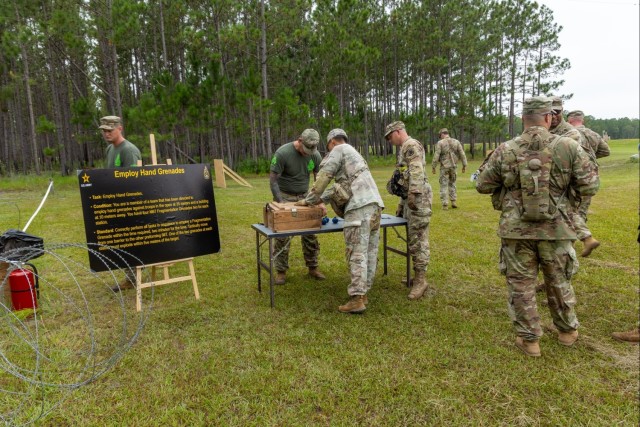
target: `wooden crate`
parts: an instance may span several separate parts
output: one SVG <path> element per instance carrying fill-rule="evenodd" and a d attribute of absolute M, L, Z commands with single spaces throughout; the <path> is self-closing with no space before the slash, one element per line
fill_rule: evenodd
<path fill-rule="evenodd" d="M 293 202 L 288 203 L 268 202 L 263 210 L 264 220 L 264 225 L 276 232 L 299 230 L 317 230 L 321 228 L 323 215 L 321 207 L 295 206 Z"/>

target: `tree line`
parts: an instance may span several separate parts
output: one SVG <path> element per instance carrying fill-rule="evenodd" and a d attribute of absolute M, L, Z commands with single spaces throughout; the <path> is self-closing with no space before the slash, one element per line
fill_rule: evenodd
<path fill-rule="evenodd" d="M 366 155 L 386 156 L 392 153 L 382 134 L 385 123 L 398 119 L 404 120 L 412 134 L 432 149 L 438 128 L 448 127 L 454 136 L 473 147 L 495 144 L 518 132 L 517 117 L 524 97 L 554 92 L 562 83 L 559 77 L 571 64 L 557 55 L 559 29 L 549 8 L 528 0 L 164 0 L 9 0 L 0 10 L 0 175 L 55 170 L 68 175 L 78 168 L 102 166 L 105 146 L 97 129 L 101 115 L 123 116 L 126 137 L 140 147 L 145 158 L 149 158 L 148 133 L 155 133 L 160 158 L 172 158 L 174 163 L 205 162 L 222 157 L 229 166 L 265 167 L 277 146 L 294 139 L 306 127 L 315 127 L 323 135 L 334 126 L 346 128 L 354 145 Z M 612 138 L 637 135 L 637 120 L 607 130 Z"/>

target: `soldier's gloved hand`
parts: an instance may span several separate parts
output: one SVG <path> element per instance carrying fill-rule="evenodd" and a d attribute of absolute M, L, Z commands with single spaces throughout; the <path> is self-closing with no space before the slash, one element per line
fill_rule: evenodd
<path fill-rule="evenodd" d="M 404 208 L 403 204 L 399 204 L 396 210 L 396 214 L 395 212 L 396 217 L 403 218 L 403 214 Z"/>
<path fill-rule="evenodd" d="M 409 193 L 408 197 L 407 198 L 407 204 L 410 209 L 415 211 L 419 207 L 417 207 L 421 202 L 421 194 L 413 193 Z"/>
<path fill-rule="evenodd" d="M 436 169 L 434 168 L 432 168 L 432 174 L 436 174 Z"/>
<path fill-rule="evenodd" d="M 294 203 L 295 206 L 306 206 L 308 205 L 306 201 L 307 200 L 301 199 L 303 200 L 300 200 Z"/>
<path fill-rule="evenodd" d="M 466 166 L 463 165 L 462 170 L 463 173 L 467 172 L 466 171 Z"/>

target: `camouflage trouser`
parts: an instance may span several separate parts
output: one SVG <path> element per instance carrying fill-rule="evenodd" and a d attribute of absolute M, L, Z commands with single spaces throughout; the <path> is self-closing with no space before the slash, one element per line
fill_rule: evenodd
<path fill-rule="evenodd" d="M 314 268 L 318 266 L 318 258 L 320 247 L 319 242 L 316 235 L 302 235 L 301 239 L 303 254 L 306 266 L 309 268 Z M 288 261 L 290 248 L 290 245 L 292 238 L 279 238 L 274 240 L 274 253 L 276 256 L 274 263 L 277 272 L 286 272 L 289 267 Z M 295 202 L 304 199 L 303 195 L 296 196 L 284 193 L 281 193 L 284 202 Z"/>
<path fill-rule="evenodd" d="M 410 209 L 404 200 L 404 207 L 403 216 L 408 222 L 408 229 L 409 251 L 412 257 L 413 263 L 413 267 L 415 271 L 426 271 L 428 265 L 430 260 L 429 233 L 429 227 L 433 195 L 431 186 L 427 182 L 425 191 L 422 195 L 421 200 L 415 211 Z"/>
<path fill-rule="evenodd" d="M 555 326 L 561 331 L 566 332 L 577 329 L 579 325 L 574 308 L 576 301 L 575 294 L 570 282 L 571 278 L 577 271 L 578 263 L 572 241 L 568 240 L 547 241 L 543 240 L 527 240 L 503 239 L 500 254 L 500 268 L 502 273 L 506 275 L 508 290 L 508 311 L 517 335 L 526 340 L 537 340 L 543 335 L 536 303 L 536 289 L 538 270 L 543 272 L 549 309 Z"/>
<path fill-rule="evenodd" d="M 348 290 L 348 295 L 364 295 L 371 289 L 376 272 L 381 218 L 381 208 L 376 204 L 371 204 L 357 209 L 348 211 L 345 215 L 344 222 L 344 234 L 346 249 L 346 259 L 349 265 L 351 280 Z"/>
<path fill-rule="evenodd" d="M 439 180 L 440 186 L 440 198 L 443 206 L 447 206 L 449 201 L 455 202 L 457 199 L 456 185 L 457 175 L 455 167 L 447 168 L 441 167 Z"/>
<path fill-rule="evenodd" d="M 583 240 L 592 235 L 587 225 L 586 226 L 587 218 L 587 213 L 591 202 L 592 196 L 582 196 L 580 204 L 577 209 L 571 207 L 570 217 L 575 229 L 577 236 L 579 240 Z"/>

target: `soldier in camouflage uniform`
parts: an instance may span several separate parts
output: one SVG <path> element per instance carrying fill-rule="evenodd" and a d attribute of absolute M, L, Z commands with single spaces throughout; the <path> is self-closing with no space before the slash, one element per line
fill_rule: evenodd
<path fill-rule="evenodd" d="M 572 206 L 569 212 L 570 217 L 576 231 L 578 239 L 583 242 L 583 250 L 581 256 L 586 257 L 590 255 L 592 251 L 601 244 L 595 239 L 586 224 L 586 214 L 591 200 L 590 196 L 584 196 L 582 199 L 573 193 L 571 193 Z M 552 107 L 555 113 L 552 117 L 552 125 L 549 131 L 553 134 L 571 138 L 577 141 L 587 153 L 597 169 L 597 164 L 593 155 L 593 151 L 585 139 L 583 134 L 570 123 L 564 121 L 563 112 L 563 103 L 562 98 L 556 96 L 552 98 Z M 607 147 L 607 156 L 608 154 L 608 145 Z M 584 211 L 584 215 L 580 212 Z"/>
<path fill-rule="evenodd" d="M 322 160 L 316 181 L 304 200 L 296 203 L 300 205 L 315 205 L 328 202 L 338 193 L 335 189 L 339 186 L 346 191 L 347 199 L 344 208 L 344 236 L 346 248 L 346 258 L 349 265 L 351 280 L 347 290 L 350 297 L 347 303 L 338 307 L 339 311 L 345 313 L 363 313 L 368 302 L 367 293 L 371 288 L 376 273 L 381 216 L 384 205 L 374 180 L 365 161 L 355 148 L 348 144 L 348 136 L 343 129 L 332 129 L 327 136 L 327 147 L 329 154 Z M 335 180 L 334 186 L 325 192 L 330 180 Z"/>
<path fill-rule="evenodd" d="M 525 130 L 522 135 L 511 141 L 502 144 L 496 149 L 478 178 L 476 191 L 486 194 L 492 194 L 495 208 L 502 211 L 497 234 L 501 237 L 500 268 L 507 280 L 509 313 L 517 335 L 516 346 L 529 356 L 540 356 L 539 338 L 543 335 L 536 303 L 535 288 L 539 268 L 543 273 L 546 285 L 548 306 L 558 333 L 559 343 L 570 347 L 577 340 L 579 323 L 574 309 L 576 299 L 570 280 L 577 270 L 578 264 L 573 245 L 576 235 L 571 223 L 567 218 L 567 192 L 571 187 L 579 196 L 594 195 L 599 187 L 599 179 L 595 168 L 584 151 L 574 139 L 550 135 L 549 130 L 552 118 L 551 99 L 543 97 L 525 99 L 522 118 Z M 546 193 L 547 201 L 537 207 L 546 214 L 546 219 L 530 220 L 524 215 L 525 199 L 545 190 L 543 182 L 540 188 L 536 179 L 535 193 L 530 193 L 528 188 L 521 188 L 521 182 L 528 177 L 521 173 L 524 167 L 530 167 L 529 173 L 535 170 L 534 165 L 547 171 Z M 530 153 L 548 153 L 550 161 L 538 165 L 527 159 Z"/>
<path fill-rule="evenodd" d="M 313 129 L 306 129 L 295 141 L 282 145 L 275 153 L 272 159 L 270 169 L 270 186 L 274 200 L 278 202 L 294 202 L 304 199 L 309 187 L 309 180 L 311 172 L 316 177 L 322 157 L 317 150 L 317 145 L 319 141 L 319 133 Z M 325 279 L 324 274 L 318 268 L 319 243 L 316 235 L 305 235 L 301 236 L 304 259 L 310 276 L 319 280 Z M 291 238 L 277 238 L 274 243 L 275 265 L 277 273 L 275 283 L 279 285 L 285 284 Z"/>
<path fill-rule="evenodd" d="M 432 190 L 425 172 L 425 157 L 423 145 L 417 140 L 410 137 L 407 133 L 403 122 L 395 121 L 385 127 L 385 139 L 393 145 L 401 147 L 398 162 L 398 168 L 404 175 L 403 184 L 407 194 L 407 199 L 400 198 L 399 204 L 395 214 L 408 220 L 408 230 L 409 250 L 413 260 L 414 276 L 412 282 L 412 289 L 407 297 L 411 300 L 416 300 L 422 297 L 428 287 L 426 272 L 430 260 L 429 237 L 429 227 L 432 210 Z"/>
<path fill-rule="evenodd" d="M 563 101 L 561 97 L 555 96 L 551 98 L 552 100 L 552 107 L 553 113 L 551 125 L 549 132 L 554 135 L 558 135 L 570 138 L 581 144 L 582 142 L 582 138 L 579 132 L 571 125 L 564 120 L 563 111 Z"/>
<path fill-rule="evenodd" d="M 440 187 L 440 197 L 442 204 L 444 210 L 448 209 L 448 202 L 450 199 L 452 208 L 457 208 L 457 195 L 456 186 L 457 174 L 456 170 L 457 166 L 457 161 L 461 160 L 463 165 L 462 172 L 466 172 L 467 161 L 462 144 L 457 140 L 450 137 L 447 129 L 443 128 L 438 132 L 441 139 L 437 142 L 432 162 L 432 173 L 435 174 L 437 165 L 440 164 L 440 175 L 439 179 Z"/>
<path fill-rule="evenodd" d="M 584 126 L 584 113 L 579 110 L 568 112 L 567 120 L 581 135 L 583 149 L 588 153 L 591 160 L 597 171 L 598 167 L 596 159 L 609 156 L 610 152 L 609 146 L 600 135 Z M 584 257 L 589 256 L 592 250 L 599 246 L 599 242 L 593 238 L 590 231 L 586 225 L 587 219 L 587 215 L 591 202 L 591 196 L 582 197 L 574 219 L 576 230 L 578 237 L 584 244 L 584 248 L 581 254 Z"/>

